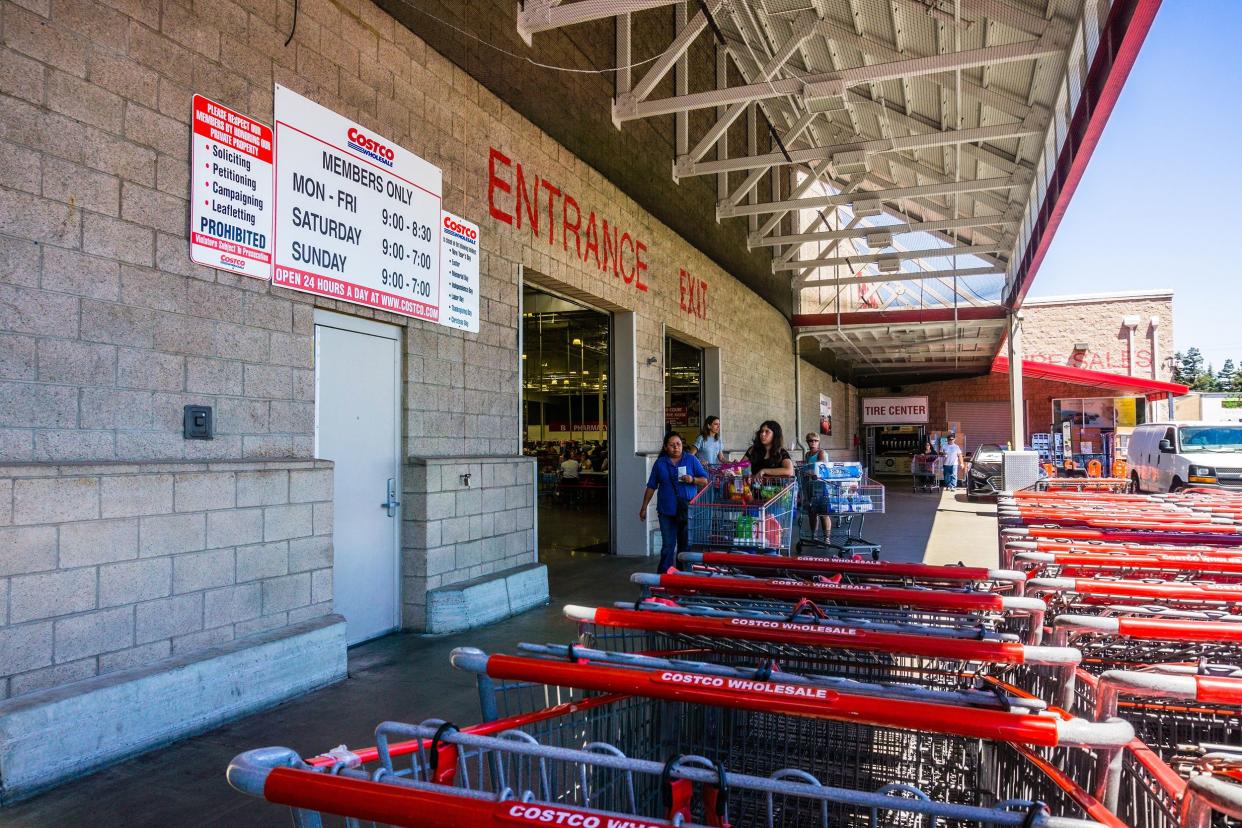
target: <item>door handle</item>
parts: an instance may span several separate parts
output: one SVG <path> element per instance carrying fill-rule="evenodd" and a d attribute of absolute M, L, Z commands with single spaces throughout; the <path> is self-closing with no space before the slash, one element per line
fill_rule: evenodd
<path fill-rule="evenodd" d="M 394 477 L 387 480 L 386 501 L 378 505 L 386 510 L 388 516 L 393 518 L 396 514 L 396 509 L 401 503 L 397 500 L 396 491 L 396 482 Z"/>

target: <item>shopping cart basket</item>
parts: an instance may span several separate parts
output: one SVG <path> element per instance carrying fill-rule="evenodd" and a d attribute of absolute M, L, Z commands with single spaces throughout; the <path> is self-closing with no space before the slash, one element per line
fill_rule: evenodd
<path fill-rule="evenodd" d="M 563 609 L 567 617 L 579 623 L 579 641 L 585 645 L 614 651 L 696 658 L 716 664 L 750 664 L 766 659 L 788 671 L 832 675 L 868 682 L 887 682 L 957 690 L 996 687 L 993 677 L 1016 684 L 1011 674 L 1037 665 L 1056 671 L 1058 686 L 1071 691 L 1073 672 L 1082 658 L 1076 649 L 1065 647 L 1041 647 L 994 639 L 968 640 L 922 631 L 869 629 L 856 625 L 826 622 L 814 616 L 789 620 L 778 617 L 708 616 L 614 608 L 592 608 L 569 605 Z M 1068 708 L 1069 696 L 1062 696 L 1056 703 Z"/>
<path fill-rule="evenodd" d="M 958 565 L 940 565 L 809 556 L 787 557 L 708 551 L 683 553 L 679 559 L 691 568 L 723 573 L 779 573 L 788 578 L 810 579 L 840 576 L 846 583 L 897 583 L 908 585 L 970 587 L 977 589 L 1022 595 L 1026 576 L 1020 571 Z"/>
<path fill-rule="evenodd" d="M 435 719 L 416 725 L 386 722 L 375 731 L 378 747 L 304 760 L 288 748 L 264 748 L 245 752 L 229 763 L 228 782 L 239 791 L 292 807 L 296 825 L 322 825 L 322 818 L 337 815 L 414 828 L 459 828 L 486 825 L 556 825 L 583 828 L 654 828 L 658 826 L 827 825 L 831 815 L 844 814 L 860 825 L 1038 826 L 1042 828 L 1089 828 L 1103 823 L 1051 815 L 1044 804 L 1030 800 L 997 801 L 985 807 L 932 801 L 912 784 L 896 783 L 871 791 L 826 786 L 804 771 L 789 767 L 764 776 L 741 773 L 697 756 L 671 756 L 662 761 L 628 755 L 609 741 L 582 742 L 573 727 L 593 728 L 632 701 L 616 700 L 584 710 L 562 711 L 558 717 L 536 724 L 504 720 L 501 728 L 487 733 L 459 729 Z M 1088 799 L 1086 807 L 1075 802 L 1072 813 L 1100 808 Z"/>
<path fill-rule="evenodd" d="M 894 632 L 918 635 L 932 635 L 982 641 L 1021 641 L 1021 636 L 1005 629 L 999 621 L 1000 615 L 959 614 L 901 609 L 889 611 L 863 606 L 816 604 L 808 599 L 795 603 L 761 600 L 722 602 L 725 606 L 717 607 L 687 597 L 682 604 L 669 597 L 652 597 L 635 602 L 615 602 L 615 608 L 650 612 L 714 618 L 742 618 L 846 626 L 880 632 Z"/>
<path fill-rule="evenodd" d="M 720 609 L 795 613 L 806 606 L 817 607 L 827 604 L 855 605 L 854 612 L 860 617 L 868 615 L 875 620 L 916 623 L 953 624 L 968 620 L 1020 635 L 1026 643 L 1039 644 L 1046 605 L 1041 599 L 982 592 L 903 588 L 870 584 L 849 584 L 719 576 L 706 574 L 669 573 L 661 575 L 635 573 L 630 580 L 660 594 L 674 597 L 679 604 L 694 604 Z"/>
<path fill-rule="evenodd" d="M 732 488 L 731 479 L 722 477 L 714 479 L 691 500 L 688 506 L 689 530 L 689 544 L 697 548 L 723 547 L 788 552 L 791 546 L 795 504 L 796 482 L 765 486 L 757 499 L 748 487 Z"/>
<path fill-rule="evenodd" d="M 1182 799 L 1181 824 L 1185 828 L 1203 828 L 1225 824 L 1232 825 L 1242 825 L 1242 758 L 1236 748 L 1228 751 L 1210 752 L 1201 759 L 1195 773 L 1188 782 Z"/>
<path fill-rule="evenodd" d="M 885 489 L 883 485 L 867 477 L 823 477 L 820 473 L 821 464 L 808 464 L 800 469 L 800 488 L 810 531 L 800 538 L 796 548 L 800 552 L 803 547 L 812 543 L 832 549 L 843 555 L 868 555 L 878 560 L 881 545 L 865 538 L 862 533 L 867 515 L 885 513 Z M 820 514 L 832 517 L 829 537 L 821 544 L 814 541 Z"/>
<path fill-rule="evenodd" d="M 939 476 L 940 459 L 936 456 L 917 455 L 912 458 L 911 469 L 914 493 L 933 493 L 939 491 L 939 485 L 937 481 Z"/>
<path fill-rule="evenodd" d="M 1095 719 L 1102 721 L 1121 714 L 1134 725 L 1137 736 L 1184 776 L 1188 776 L 1198 756 L 1188 752 L 1187 747 L 1206 743 L 1242 746 L 1242 667 L 1202 662 L 1198 664 L 1158 664 L 1142 670 L 1108 670 L 1099 676 L 1095 688 Z"/>
<path fill-rule="evenodd" d="M 748 774 L 764 775 L 795 766 L 824 784 L 869 790 L 900 781 L 918 786 L 929 798 L 969 806 L 1018 798 L 1048 801 L 1058 813 L 1113 819 L 1085 790 L 1109 797 L 1116 794 L 1112 760 L 1132 738 L 1132 727 L 1121 721 L 1094 723 L 1071 717 L 1009 709 L 1007 697 L 995 696 L 977 706 L 944 701 L 957 695 L 919 689 L 899 689 L 877 694 L 841 690 L 812 679 L 775 676 L 769 668 L 746 670 L 692 662 L 630 657 L 625 665 L 582 660 L 578 651 L 541 658 L 487 654 L 469 647 L 453 651 L 453 664 L 478 675 L 483 711 L 517 707 L 517 714 L 534 689 L 551 685 L 587 692 L 618 693 L 644 697 L 634 701 L 642 712 L 586 730 L 587 738 L 604 737 L 629 755 L 655 759 L 692 753 Z M 733 794 L 733 819 L 740 825 L 764 824 L 764 812 Z M 1080 753 L 1085 776 L 1071 780 L 1055 770 L 1072 753 Z M 783 825 L 819 824 L 818 814 L 784 811 Z M 832 824 L 865 824 L 841 813 Z M 1085 768 L 1106 767 L 1102 775 Z M 1046 765 L 1056 776 L 1039 772 Z"/>

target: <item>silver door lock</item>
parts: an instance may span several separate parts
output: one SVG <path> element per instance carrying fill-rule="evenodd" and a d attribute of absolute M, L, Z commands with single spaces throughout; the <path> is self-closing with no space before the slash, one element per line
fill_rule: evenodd
<path fill-rule="evenodd" d="M 395 478 L 389 478 L 387 482 L 387 497 L 386 501 L 381 503 L 380 507 L 386 509 L 388 517 L 392 517 L 396 515 L 396 508 L 401 504 L 397 498 Z"/>

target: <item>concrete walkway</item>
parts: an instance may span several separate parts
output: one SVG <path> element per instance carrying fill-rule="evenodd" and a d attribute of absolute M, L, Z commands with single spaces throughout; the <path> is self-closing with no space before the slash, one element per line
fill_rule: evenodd
<path fill-rule="evenodd" d="M 567 642 L 577 633 L 560 615 L 563 604 L 605 605 L 636 595 L 628 580 L 630 573 L 651 568 L 654 561 L 568 552 L 578 539 L 552 543 L 549 536 L 544 544 L 551 585 L 551 604 L 486 628 L 439 638 L 399 633 L 350 649 L 347 681 L 199 736 L 138 757 L 9 808 L 0 809 L 0 826 L 53 826 L 115 824 L 137 826 L 289 826 L 289 811 L 236 793 L 226 784 L 223 773 L 230 759 L 241 751 L 258 746 L 285 745 L 308 757 L 344 743 L 354 747 L 372 745 L 374 726 L 386 719 L 415 722 L 436 716 L 465 724 L 478 719 L 473 677 L 451 669 L 447 655 L 456 646 L 471 645 L 492 652 L 512 652 L 516 641 Z M 883 558 L 893 560 L 994 565 L 996 561 L 995 503 L 968 503 L 962 493 L 913 495 L 902 481 L 889 486 L 887 514 L 868 517 L 865 536 L 884 545 Z"/>

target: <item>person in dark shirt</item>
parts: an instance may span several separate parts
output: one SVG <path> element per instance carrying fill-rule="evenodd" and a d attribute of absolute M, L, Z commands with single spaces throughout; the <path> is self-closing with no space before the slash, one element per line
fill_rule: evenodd
<path fill-rule="evenodd" d="M 761 423 L 753 438 L 752 446 L 746 451 L 746 458 L 751 466 L 751 474 L 761 478 L 770 477 L 793 478 L 795 473 L 792 459 L 783 444 L 783 432 L 779 423 L 773 420 L 768 420 Z"/>

